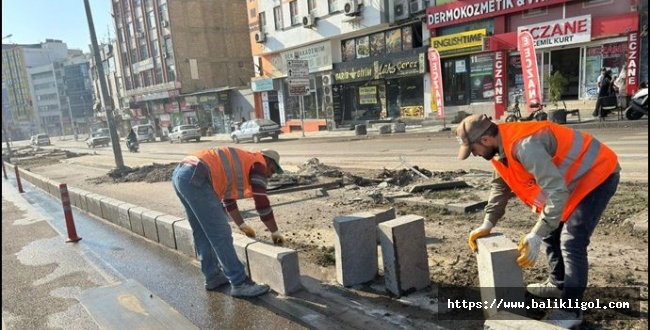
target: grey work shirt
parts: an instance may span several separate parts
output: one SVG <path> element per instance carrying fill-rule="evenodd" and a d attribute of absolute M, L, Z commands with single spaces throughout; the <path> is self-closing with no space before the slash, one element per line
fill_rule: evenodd
<path fill-rule="evenodd" d="M 535 179 L 538 185 L 547 197 L 546 203 L 540 214 L 537 222 L 531 232 L 543 237 L 547 236 L 554 230 L 559 227 L 565 205 L 569 197 L 570 192 L 565 183 L 564 178 L 557 167 L 552 161 L 557 149 L 557 140 L 548 127 L 516 142 L 513 148 L 513 156 Z M 500 175 L 495 171 L 491 184 L 491 189 L 485 211 L 485 219 L 495 225 L 504 214 L 509 199 L 513 197 L 514 193 Z M 499 155 L 505 155 L 500 135 L 498 135 Z M 498 161 L 507 164 L 507 159 L 499 156 Z M 617 165 L 617 171 L 621 168 Z"/>

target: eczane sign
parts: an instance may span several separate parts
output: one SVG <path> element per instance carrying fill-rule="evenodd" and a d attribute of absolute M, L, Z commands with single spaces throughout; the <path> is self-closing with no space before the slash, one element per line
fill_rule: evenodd
<path fill-rule="evenodd" d="M 591 41 L 591 15 L 575 17 L 559 20 L 524 26 L 518 28 L 518 33 L 525 31 L 529 31 L 533 37 L 534 45 L 536 49 L 564 46 L 572 44 L 587 42 Z"/>

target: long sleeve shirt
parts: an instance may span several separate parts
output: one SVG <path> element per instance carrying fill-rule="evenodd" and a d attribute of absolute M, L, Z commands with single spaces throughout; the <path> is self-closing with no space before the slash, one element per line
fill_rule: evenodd
<path fill-rule="evenodd" d="M 266 166 L 260 163 L 255 163 L 250 170 L 250 174 L 251 186 L 255 207 L 260 217 L 261 221 L 266 222 L 274 219 L 274 214 L 267 193 L 267 189 Z M 237 201 L 233 199 L 227 199 L 222 202 L 228 212 L 233 211 L 238 209 Z"/>
<path fill-rule="evenodd" d="M 557 140 L 549 129 L 544 129 L 519 141 L 514 146 L 513 155 L 523 166 L 526 170 L 534 176 L 536 182 L 548 198 L 532 231 L 542 237 L 547 236 L 559 226 L 564 208 L 570 193 L 559 170 L 552 161 L 557 149 Z M 509 199 L 515 195 L 500 175 L 495 171 L 491 184 L 491 188 L 487 204 L 485 208 L 485 219 L 495 224 L 504 214 Z M 498 136 L 499 155 L 505 155 L 500 136 Z M 497 160 L 506 164 L 509 160 L 502 157 Z"/>

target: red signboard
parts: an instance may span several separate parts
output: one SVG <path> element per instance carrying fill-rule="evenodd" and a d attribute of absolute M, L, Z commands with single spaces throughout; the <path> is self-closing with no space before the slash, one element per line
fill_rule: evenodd
<path fill-rule="evenodd" d="M 541 104 L 541 99 L 540 86 L 537 59 L 534 46 L 534 39 L 529 31 L 523 31 L 518 34 L 518 49 L 520 53 L 524 86 L 524 92 L 527 106 L 531 112 L 530 104 Z"/>
<path fill-rule="evenodd" d="M 527 0 L 510 0 L 506 1 L 484 0 L 471 0 L 467 1 L 457 1 L 437 6 L 428 7 L 426 11 L 427 21 L 427 27 L 429 30 L 453 24 L 459 24 L 507 14 L 517 12 L 543 7 L 556 5 L 571 1 L 572 0 L 537 0 L 533 1 Z"/>
<path fill-rule="evenodd" d="M 633 95 L 637 92 L 638 83 L 637 78 L 638 80 L 639 48 L 639 44 L 638 35 L 636 32 L 628 33 L 628 49 L 627 56 L 626 79 L 626 91 L 627 95 Z"/>
<path fill-rule="evenodd" d="M 493 69 L 494 75 L 494 91 L 495 113 L 495 118 L 498 120 L 505 113 L 506 107 L 506 99 L 504 94 L 506 71 L 506 61 L 505 63 L 506 54 L 504 50 L 495 52 Z"/>
<path fill-rule="evenodd" d="M 428 55 L 430 71 L 430 77 L 432 89 L 432 97 L 435 103 L 437 111 L 437 118 L 444 118 L 444 110 L 443 89 L 441 69 L 440 56 L 437 50 L 431 47 L 428 51 Z"/>

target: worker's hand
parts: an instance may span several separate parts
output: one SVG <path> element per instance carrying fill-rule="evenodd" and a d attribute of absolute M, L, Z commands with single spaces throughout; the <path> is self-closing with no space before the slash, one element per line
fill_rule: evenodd
<path fill-rule="evenodd" d="M 255 231 L 249 226 L 244 222 L 239 227 L 239 228 L 247 237 L 254 238 L 256 235 Z"/>
<path fill-rule="evenodd" d="M 273 243 L 278 246 L 283 246 L 285 240 L 284 239 L 279 230 L 276 230 L 278 231 L 272 233 L 271 236 Z"/>
<path fill-rule="evenodd" d="M 539 254 L 541 247 L 542 238 L 538 235 L 533 233 L 529 233 L 521 239 L 519 243 L 517 248 L 520 253 L 519 259 L 517 257 L 517 263 L 523 268 L 530 267 L 534 265 Z"/>
<path fill-rule="evenodd" d="M 485 219 L 481 226 L 475 229 L 470 232 L 469 241 L 468 243 L 470 248 L 473 252 L 477 251 L 476 239 L 481 238 L 479 237 L 487 236 L 491 231 L 494 225 L 489 221 Z"/>

